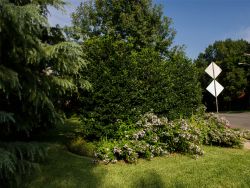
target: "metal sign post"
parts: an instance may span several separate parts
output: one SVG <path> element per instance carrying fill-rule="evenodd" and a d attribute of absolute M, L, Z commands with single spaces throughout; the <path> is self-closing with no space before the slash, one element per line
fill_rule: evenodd
<path fill-rule="evenodd" d="M 213 76 L 214 80 L 213 79 L 214 83 L 214 87 L 216 102 L 216 110 L 218 114 L 218 102 L 216 89 L 215 78 L 214 64 L 212 61 Z"/>
<path fill-rule="evenodd" d="M 205 72 L 213 78 L 213 80 L 206 89 L 207 90 L 213 95 L 215 96 L 216 100 L 216 110 L 218 114 L 218 100 L 217 98 L 220 93 L 221 93 L 224 88 L 222 85 L 221 85 L 215 80 L 216 78 L 221 72 L 222 71 L 220 67 L 213 62 L 206 68 Z"/>

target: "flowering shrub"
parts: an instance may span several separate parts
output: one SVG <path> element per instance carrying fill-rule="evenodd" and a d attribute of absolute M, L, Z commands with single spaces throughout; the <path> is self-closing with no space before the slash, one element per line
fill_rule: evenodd
<path fill-rule="evenodd" d="M 99 142 L 97 152 L 96 150 L 95 156 L 97 159 L 102 161 L 106 163 L 112 162 L 113 163 L 117 162 L 117 160 L 123 160 L 127 162 L 132 163 L 136 162 L 138 158 L 143 158 L 150 159 L 154 157 L 155 156 L 160 156 L 168 154 L 168 152 L 164 144 L 160 145 L 152 145 L 142 140 L 143 141 L 127 140 L 124 140 L 120 141 L 112 141 L 114 142 L 107 141 L 103 141 Z"/>
<path fill-rule="evenodd" d="M 199 122 L 201 126 L 200 128 L 202 133 L 206 135 L 203 138 L 203 143 L 209 145 L 213 145 L 229 147 L 241 147 L 242 143 L 241 141 L 242 139 L 242 135 L 240 132 L 230 128 L 230 124 L 228 120 L 227 121 L 224 117 L 220 117 L 214 113 L 210 113 L 205 115 L 203 120 Z"/>
<path fill-rule="evenodd" d="M 204 153 L 200 147 L 200 142 L 198 132 L 195 127 L 190 125 L 187 121 L 183 119 L 174 121 L 175 122 L 169 122 L 167 118 L 160 118 L 152 113 L 146 113 L 135 125 L 132 129 L 130 125 L 130 130 L 124 130 L 124 131 L 125 135 L 122 135 L 119 139 L 109 141 L 105 140 L 99 142 L 97 148 L 98 148 L 95 154 L 96 158 L 106 163 L 112 162 L 113 163 L 119 160 L 124 160 L 130 163 L 136 162 L 137 158 L 143 158 L 150 159 L 156 156 L 160 156 L 168 154 L 171 152 L 178 152 L 187 153 L 195 155 L 201 155 Z M 124 128 L 124 124 L 120 123 L 123 130 Z"/>
<path fill-rule="evenodd" d="M 246 129 L 237 129 L 235 130 L 239 131 L 241 136 L 245 139 L 250 140 L 250 130 Z"/>
<path fill-rule="evenodd" d="M 112 138 L 107 137 L 100 141 L 96 142 L 96 149 L 95 154 L 96 161 L 101 161 L 105 163 L 114 163 L 119 160 L 123 160 L 129 163 L 135 163 L 138 158 L 143 158 L 150 159 L 156 156 L 160 156 L 175 152 L 190 154 L 196 156 L 203 155 L 203 151 L 201 148 L 201 144 L 234 147 L 240 147 L 241 145 L 242 132 L 231 129 L 229 123 L 225 118 L 221 118 L 214 114 L 204 114 L 198 113 L 198 115 L 194 115 L 189 119 L 181 119 L 173 121 L 168 121 L 168 119 L 164 117 L 159 117 L 152 113 L 146 113 L 135 124 L 131 123 L 126 123 L 119 120 L 115 123 L 115 130 Z M 78 149 L 86 151 L 86 147 L 83 148 L 78 146 L 81 140 L 76 140 L 72 147 Z"/>

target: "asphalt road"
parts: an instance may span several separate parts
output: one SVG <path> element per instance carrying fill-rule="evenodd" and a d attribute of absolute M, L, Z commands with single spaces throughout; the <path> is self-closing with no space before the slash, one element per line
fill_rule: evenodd
<path fill-rule="evenodd" d="M 221 117 L 225 117 L 228 121 L 229 119 L 230 125 L 231 127 L 238 128 L 245 128 L 250 130 L 250 112 L 243 112 L 241 113 L 220 113 L 219 116 Z"/>

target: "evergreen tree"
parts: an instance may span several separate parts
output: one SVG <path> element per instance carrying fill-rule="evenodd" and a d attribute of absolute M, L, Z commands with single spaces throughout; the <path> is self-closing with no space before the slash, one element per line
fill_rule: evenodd
<path fill-rule="evenodd" d="M 75 43 L 65 41 L 61 43 L 62 37 L 58 28 L 50 29 L 46 16 L 48 12 L 47 5 L 51 5 L 59 8 L 63 6 L 64 2 L 57 0 L 40 1 L 22 0 L 1 0 L 0 5 L 0 105 L 0 180 L 5 186 L 9 185 L 17 175 L 24 174 L 44 153 L 38 144 L 18 142 L 25 140 L 38 128 L 51 126 L 63 122 L 62 114 L 60 110 L 65 102 L 66 96 L 76 92 L 79 87 L 85 88 L 86 82 L 80 73 L 86 66 L 81 47 Z"/>

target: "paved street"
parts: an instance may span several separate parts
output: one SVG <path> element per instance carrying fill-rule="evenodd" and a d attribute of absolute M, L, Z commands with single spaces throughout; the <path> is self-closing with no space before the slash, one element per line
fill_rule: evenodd
<path fill-rule="evenodd" d="M 240 113 L 222 113 L 218 114 L 222 117 L 224 116 L 226 119 L 230 121 L 230 125 L 235 128 L 245 128 L 250 129 L 250 112 L 244 112 Z"/>

